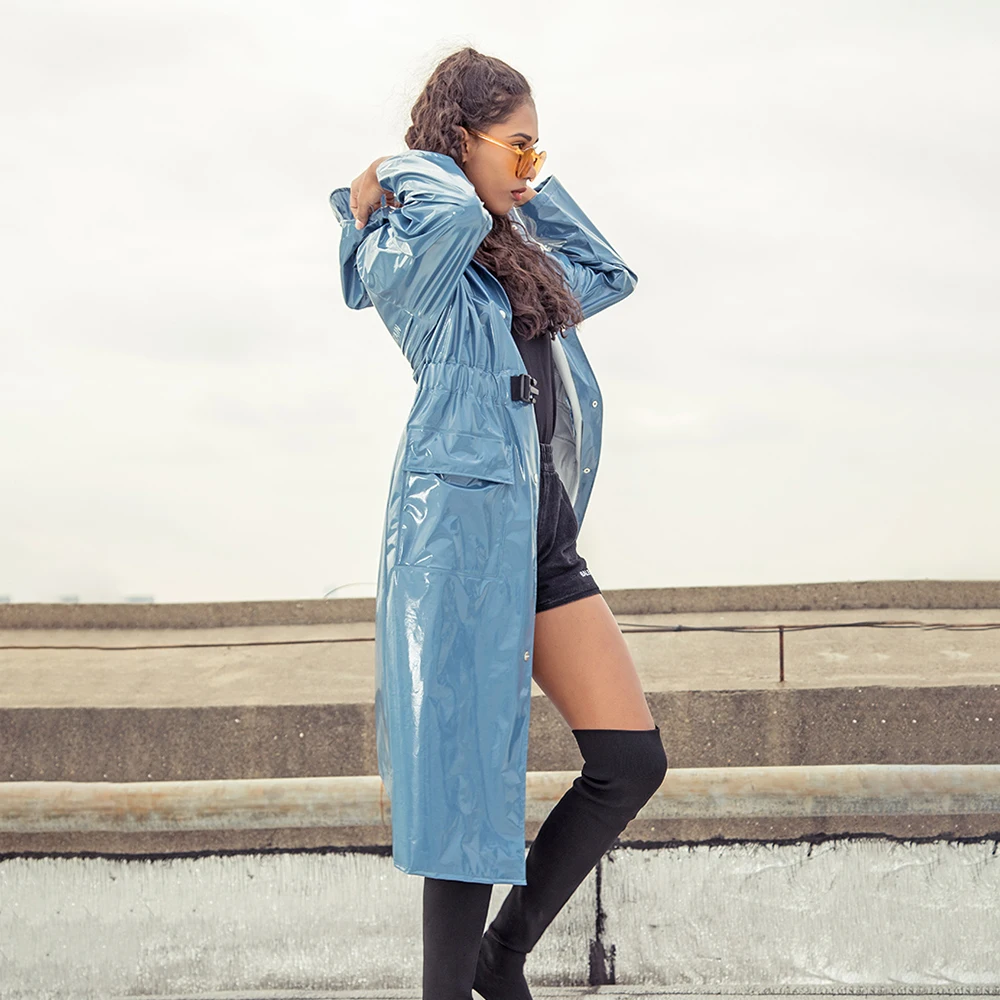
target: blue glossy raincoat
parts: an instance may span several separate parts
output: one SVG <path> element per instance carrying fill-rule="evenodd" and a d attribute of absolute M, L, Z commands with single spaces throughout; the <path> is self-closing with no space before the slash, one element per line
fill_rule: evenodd
<path fill-rule="evenodd" d="M 536 588 L 536 537 L 540 452 L 533 403 L 513 398 L 511 376 L 528 374 L 511 333 L 511 304 L 499 280 L 472 258 L 494 221 L 460 166 L 446 154 L 414 149 L 383 160 L 375 170 L 382 187 L 394 193 L 398 207 L 383 205 L 371 214 L 364 229 L 356 229 L 348 186 L 334 190 L 329 199 L 341 226 L 340 263 L 344 299 L 353 310 L 373 305 L 412 367 L 416 394 L 395 455 L 385 513 L 377 585 L 375 635 L 375 720 L 379 772 L 390 801 L 394 866 L 406 873 L 475 882 L 525 885 L 525 798 Z M 546 249 L 562 266 L 587 318 L 630 294 L 638 279 L 553 175 L 536 184 L 536 197 L 510 210 L 526 236 Z M 598 467 L 602 424 L 602 395 L 574 328 L 553 340 L 557 418 L 552 444 L 555 466 L 582 524 Z"/>

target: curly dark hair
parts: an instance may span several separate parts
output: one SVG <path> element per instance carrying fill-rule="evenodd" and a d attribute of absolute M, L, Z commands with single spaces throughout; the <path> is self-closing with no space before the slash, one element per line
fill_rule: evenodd
<path fill-rule="evenodd" d="M 450 155 L 460 167 L 463 136 L 459 129 L 483 131 L 506 119 L 525 102 L 533 100 L 530 87 L 523 75 L 499 59 L 481 53 L 467 46 L 447 56 L 437 65 L 411 109 L 412 124 L 404 134 L 407 147 Z M 544 250 L 516 229 L 511 216 L 491 213 L 494 224 L 472 258 L 488 268 L 502 284 L 512 305 L 512 331 L 527 339 L 559 333 L 584 321 L 580 303 L 567 284 L 563 269 Z"/>

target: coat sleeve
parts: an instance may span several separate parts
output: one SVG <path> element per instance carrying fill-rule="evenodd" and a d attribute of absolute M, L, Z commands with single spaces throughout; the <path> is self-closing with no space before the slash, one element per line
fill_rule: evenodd
<path fill-rule="evenodd" d="M 384 224 L 387 216 L 387 210 L 385 205 L 371 212 L 364 228 L 360 230 L 356 228 L 355 219 L 350 209 L 350 187 L 340 187 L 332 192 L 329 200 L 334 213 L 341 225 L 341 235 L 339 252 L 341 283 L 345 302 L 351 309 L 362 309 L 374 305 L 360 279 L 356 265 L 357 250 L 365 238 Z"/>
<path fill-rule="evenodd" d="M 627 265 L 553 174 L 535 188 L 537 194 L 522 206 L 517 206 L 528 234 L 543 245 L 560 263 L 566 273 L 571 289 L 578 299 L 586 318 L 627 297 L 637 285 L 638 277 Z"/>
<path fill-rule="evenodd" d="M 373 214 L 364 230 L 357 230 L 348 209 L 349 225 L 342 224 L 341 262 L 346 302 L 360 301 L 362 291 L 367 299 L 403 312 L 426 323 L 433 323 L 455 295 L 460 279 L 483 239 L 492 229 L 493 219 L 460 166 L 449 155 L 423 150 L 412 150 L 384 159 L 375 170 L 380 184 L 394 194 L 399 207 L 381 207 Z M 356 278 L 360 291 L 353 287 Z"/>

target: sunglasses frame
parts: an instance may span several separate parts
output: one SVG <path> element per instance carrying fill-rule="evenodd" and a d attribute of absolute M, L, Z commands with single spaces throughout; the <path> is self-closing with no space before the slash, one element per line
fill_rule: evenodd
<path fill-rule="evenodd" d="M 536 153 L 534 145 L 528 147 L 523 150 L 483 133 L 470 129 L 471 133 L 485 140 L 514 152 L 518 154 L 519 160 L 515 170 L 515 176 L 525 180 L 532 167 L 539 172 L 548 154 L 544 151 Z"/>

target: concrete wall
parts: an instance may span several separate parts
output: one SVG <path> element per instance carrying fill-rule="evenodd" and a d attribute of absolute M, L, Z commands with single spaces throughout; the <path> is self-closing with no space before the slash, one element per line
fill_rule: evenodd
<path fill-rule="evenodd" d="M 994 842 L 899 843 L 875 837 L 810 844 L 723 844 L 611 851 L 562 910 L 525 964 L 529 986 L 544 986 L 633 985 L 653 992 L 864 993 L 996 992 L 1000 987 L 1000 857 Z M 272 996 L 281 990 L 382 990 L 381 998 L 419 989 L 421 964 L 420 907 L 422 880 L 399 873 L 385 855 L 353 851 L 280 853 L 129 860 L 100 857 L 7 859 L 0 863 L 0 977 L 4 999 L 189 995 Z M 498 910 L 508 887 L 496 886 L 489 918 Z"/>

